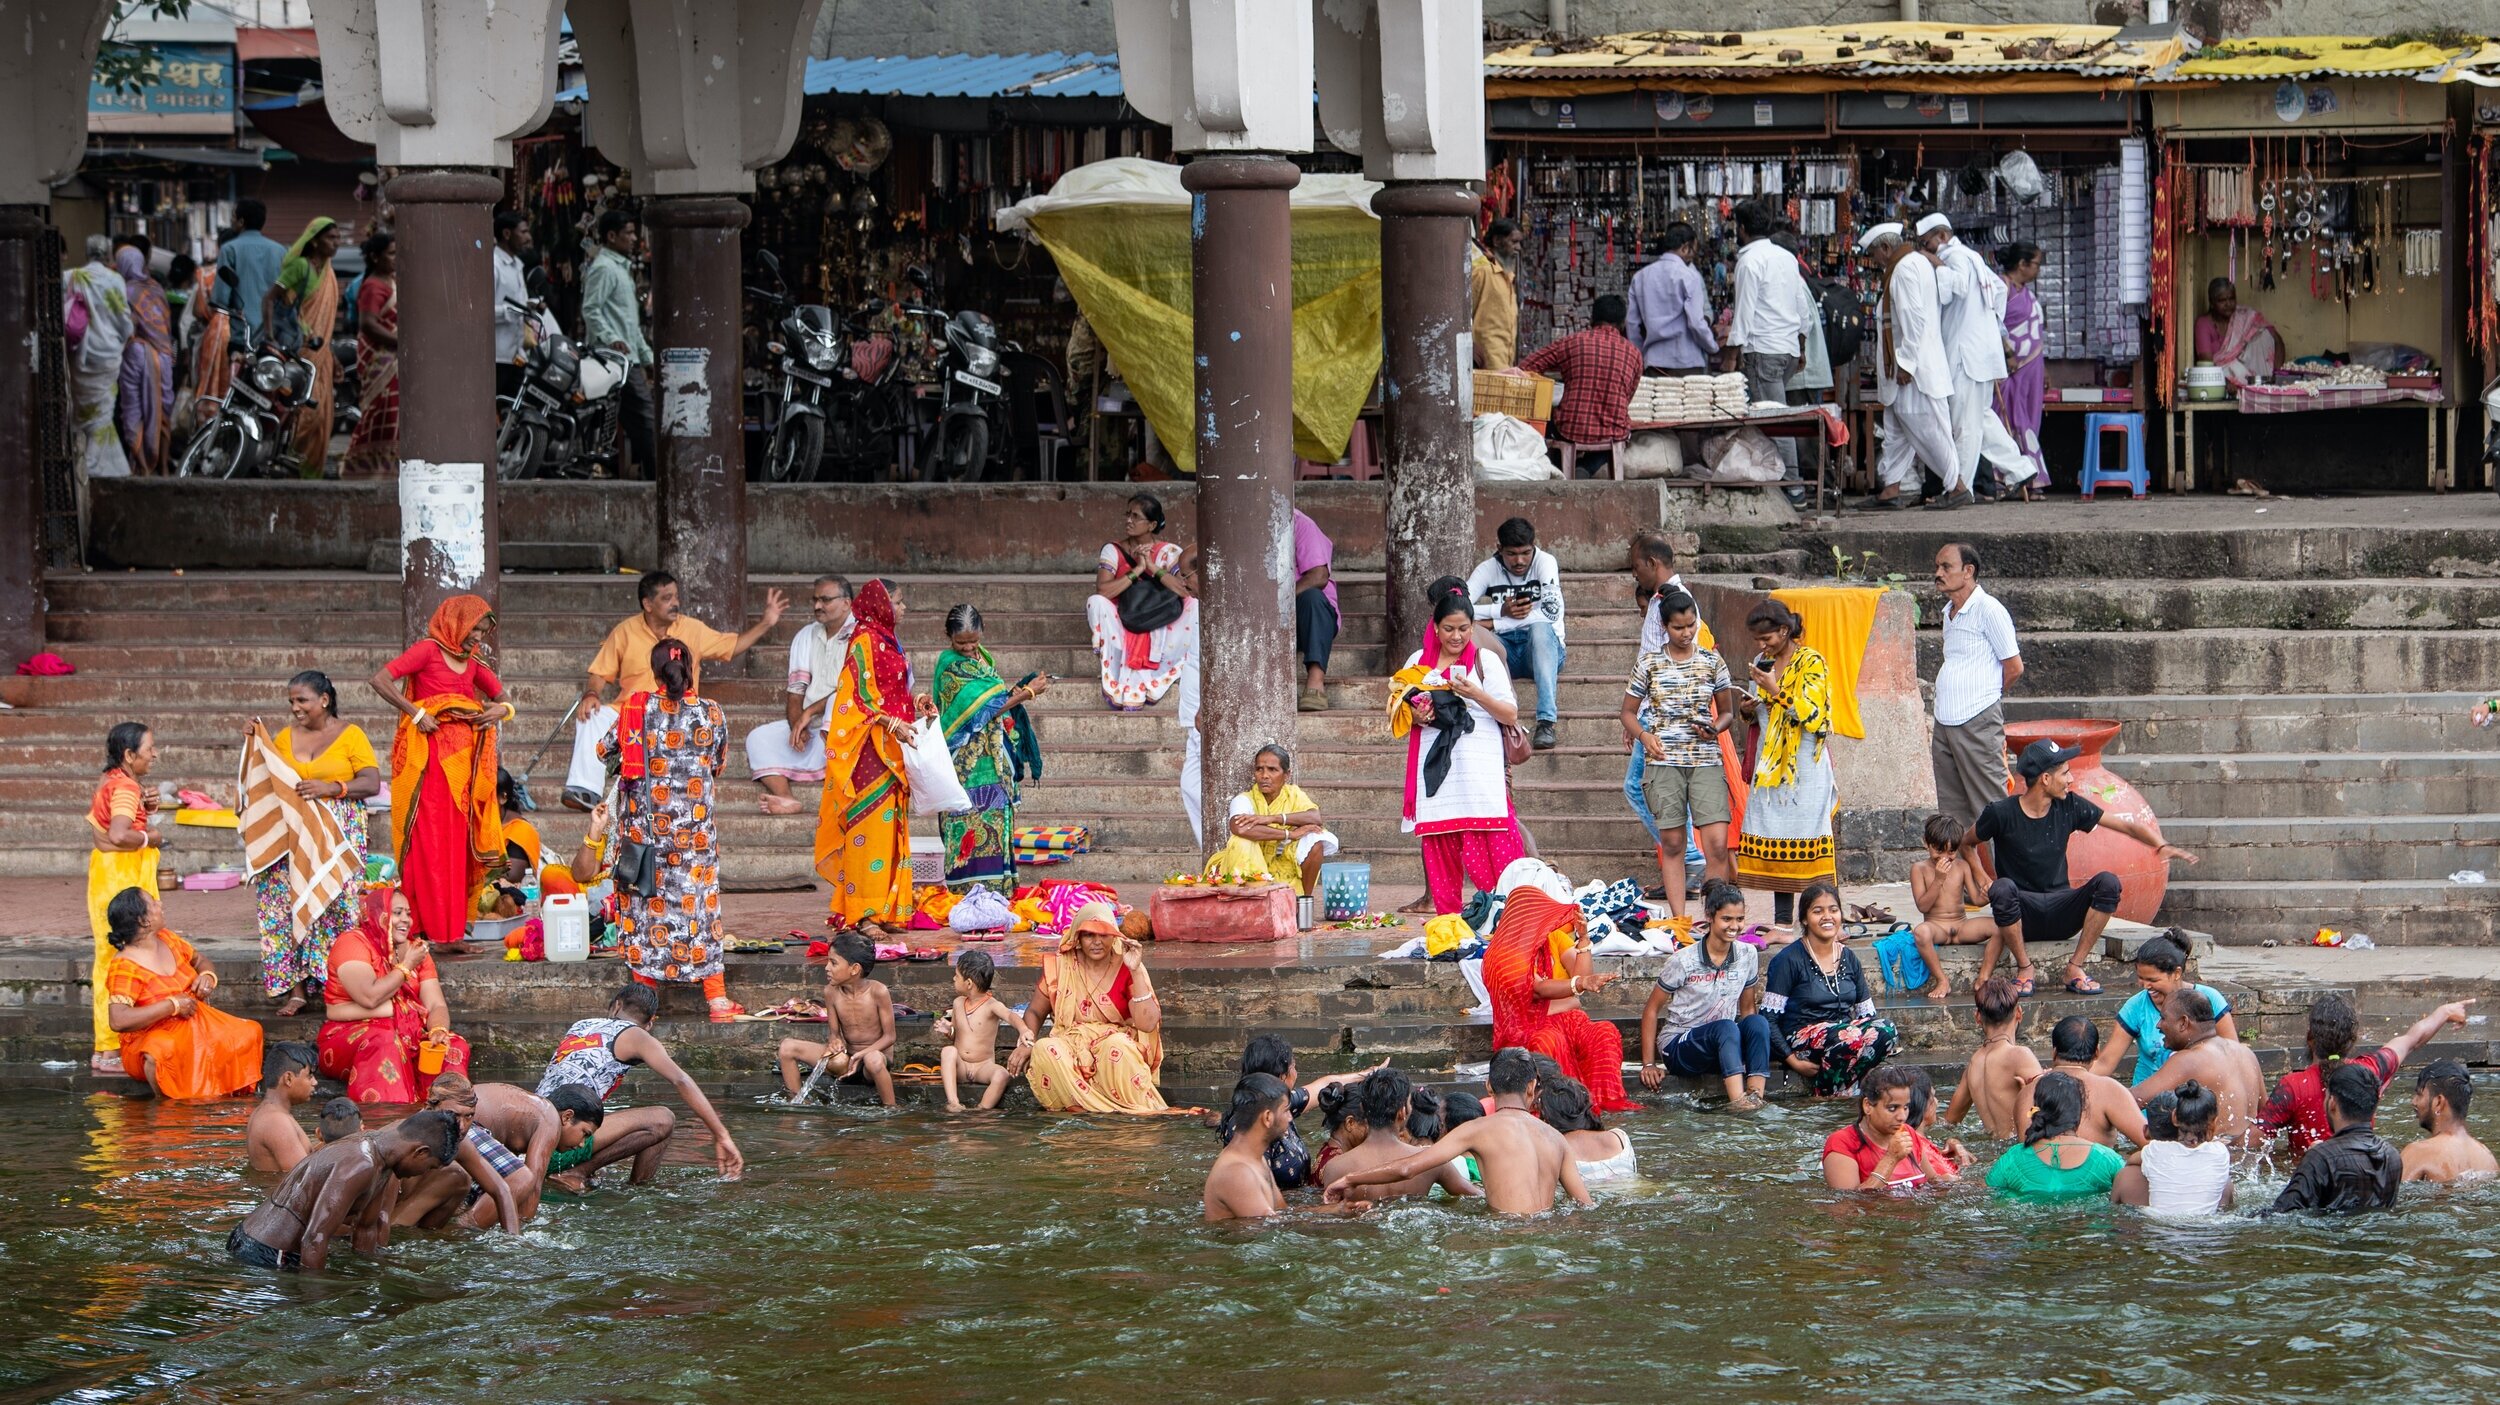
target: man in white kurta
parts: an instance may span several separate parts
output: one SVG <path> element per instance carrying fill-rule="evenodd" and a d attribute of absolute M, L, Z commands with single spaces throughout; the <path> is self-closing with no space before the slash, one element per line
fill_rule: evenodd
<path fill-rule="evenodd" d="M 1917 500 L 1918 464 L 1920 460 L 1949 484 L 1957 472 L 1948 408 L 1952 387 L 1951 370 L 1942 339 L 1937 263 L 1928 253 L 1904 242 L 1902 226 L 1889 222 L 1867 230 L 1860 246 L 1887 267 L 1879 398 L 1886 407 L 1883 450 L 1877 468 L 1883 490 L 1870 506 L 1901 507 Z"/>
<path fill-rule="evenodd" d="M 1972 503 L 1977 471 L 1994 411 L 1996 388 L 2008 374 L 2003 341 L 2007 285 L 1983 257 L 1956 236 L 1946 216 L 1939 212 L 1927 215 L 1917 226 L 1920 242 L 1933 250 L 1940 264 L 1938 280 L 1942 335 L 1952 376 L 1949 411 L 1955 454 L 1954 472 L 1946 486 L 1946 497 L 1938 506 L 1960 506 Z"/>
<path fill-rule="evenodd" d="M 790 793 L 792 782 L 820 783 L 825 769 L 824 721 L 853 629 L 850 585 L 844 577 L 831 574 L 819 577 L 811 586 L 811 622 L 792 637 L 785 679 L 785 718 L 759 725 L 748 733 L 745 742 L 751 777 L 766 791 L 761 807 L 769 814 L 798 814 L 808 807 Z"/>

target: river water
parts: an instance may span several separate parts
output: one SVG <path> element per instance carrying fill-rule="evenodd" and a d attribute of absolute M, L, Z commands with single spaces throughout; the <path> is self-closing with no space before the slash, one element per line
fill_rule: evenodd
<path fill-rule="evenodd" d="M 2334 1224 L 2230 1217 L 2180 1227 L 2108 1207 L 2009 1207 L 1975 1184 L 1917 1199 L 1841 1198 L 1821 1187 L 1815 1151 L 1842 1109 L 1788 1105 L 1749 1119 L 1675 1105 L 1627 1120 L 1650 1181 L 1601 1191 L 1598 1209 L 1512 1223 L 1438 1203 L 1411 1203 L 1350 1222 L 1314 1217 L 1259 1229 L 1201 1226 L 1197 1198 L 1213 1135 L 1192 1122 L 744 1107 L 729 1112 L 750 1169 L 744 1183 L 720 1185 L 690 1123 L 656 1184 L 553 1197 L 525 1235 L 400 1236 L 382 1263 L 341 1253 L 328 1274 L 304 1277 L 240 1270 L 221 1245 L 258 1190 L 241 1170 L 242 1104 L 181 1107 L 19 1087 L 0 1092 L 1 1401 L 367 1399 L 424 1401 L 1143 1400 L 1540 1400 L 1997 1401 L 2034 1394 L 2104 1400 L 2489 1401 L 2500 1397 L 2500 1191 L 2410 1192 L 2397 1212 Z M 2380 1118 L 2383 1133 L 2411 1139 L 2405 1075 Z M 2276 1185 L 2243 1181 L 2241 1204 L 2265 1203 Z"/>

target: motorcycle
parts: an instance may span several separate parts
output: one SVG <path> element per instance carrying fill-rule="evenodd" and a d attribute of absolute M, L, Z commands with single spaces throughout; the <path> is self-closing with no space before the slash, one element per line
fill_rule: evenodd
<path fill-rule="evenodd" d="M 2482 396 L 2486 428 L 2486 442 L 2483 461 L 2487 482 L 2496 492 L 2500 492 L 2500 378 L 2495 378 L 2485 389 Z"/>
<path fill-rule="evenodd" d="M 585 356 L 560 332 L 541 301 L 524 305 L 507 299 L 505 304 L 522 312 L 536 326 L 536 343 L 524 353 L 522 385 L 514 396 L 498 396 L 497 475 L 503 481 L 523 480 L 569 472 L 611 437 L 615 408 L 614 399 L 630 371 L 625 353 L 610 347 L 594 348 Z"/>
<path fill-rule="evenodd" d="M 776 285 L 772 288 L 750 287 L 747 291 L 764 302 L 774 330 L 765 350 L 776 360 L 776 375 L 766 383 L 762 418 L 770 433 L 764 464 L 764 479 L 777 483 L 817 481 L 821 473 L 826 440 L 828 402 L 839 381 L 855 381 L 841 327 L 829 307 L 794 302 L 789 296 L 777 256 L 766 250 L 758 258 Z"/>
<path fill-rule="evenodd" d="M 283 348 L 275 337 L 265 334 L 236 369 L 226 397 L 201 401 L 203 407 L 214 407 L 212 416 L 187 445 L 175 465 L 175 476 L 225 479 L 258 476 L 275 465 L 288 444 L 295 415 L 305 413 L 316 370 L 302 354 Z M 221 269 L 218 278 L 231 294 L 237 283 L 233 269 Z M 306 337 L 303 349 L 316 352 L 325 344 L 321 337 Z"/>
<path fill-rule="evenodd" d="M 940 346 L 935 383 L 915 387 L 921 430 L 920 481 L 976 481 L 993 465 L 1004 465 L 1009 459 L 1006 388 L 1000 377 L 1000 351 L 1021 349 L 999 339 L 995 326 L 984 314 L 968 309 L 950 316 L 941 309 L 906 303 L 899 311 L 932 324 L 932 342 Z"/>

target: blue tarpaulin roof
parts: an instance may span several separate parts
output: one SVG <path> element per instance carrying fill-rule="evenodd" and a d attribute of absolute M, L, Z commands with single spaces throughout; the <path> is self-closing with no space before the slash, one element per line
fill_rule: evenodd
<path fill-rule="evenodd" d="M 1118 97 L 1123 94 L 1117 54 L 1055 51 L 1012 55 L 961 54 L 923 57 L 831 58 L 808 60 L 803 81 L 805 95 L 837 94 L 927 97 Z M 575 87 L 558 94 L 558 101 L 581 101 L 587 97 L 586 87 Z"/>

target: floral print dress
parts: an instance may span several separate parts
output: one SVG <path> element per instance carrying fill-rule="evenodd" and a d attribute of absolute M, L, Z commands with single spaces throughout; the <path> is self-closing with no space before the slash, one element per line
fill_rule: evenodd
<path fill-rule="evenodd" d="M 619 918 L 623 955 L 637 975 L 652 981 L 699 982 L 723 972 L 716 811 L 718 776 L 726 761 L 727 731 L 721 709 L 715 701 L 692 696 L 673 702 L 657 692 L 649 696 L 646 715 L 645 778 L 620 786 L 623 807 L 619 831 L 623 842 L 656 846 L 657 891 L 648 898 L 619 894 Z M 619 755 L 620 737 L 614 731 L 598 745 L 603 763 Z"/>

